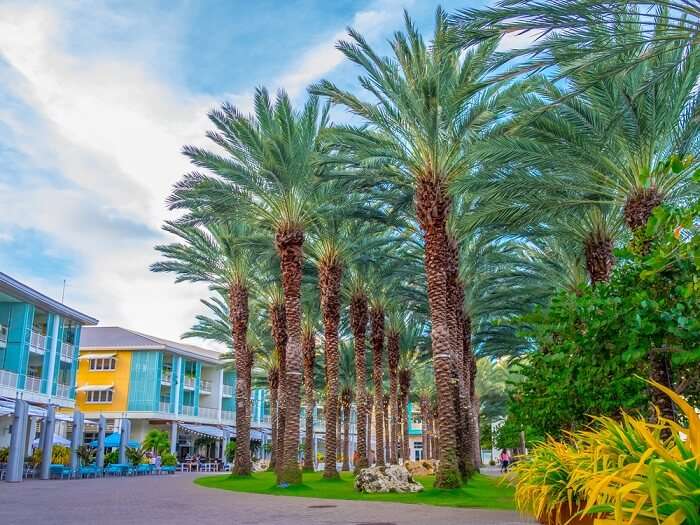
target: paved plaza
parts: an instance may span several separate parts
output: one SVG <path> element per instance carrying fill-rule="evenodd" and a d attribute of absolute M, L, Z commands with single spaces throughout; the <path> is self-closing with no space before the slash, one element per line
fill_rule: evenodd
<path fill-rule="evenodd" d="M 178 474 L 168 476 L 148 476 L 133 478 L 40 481 L 34 480 L 13 484 L 0 482 L 0 525 L 17 525 L 31 523 L 49 523 L 53 525 L 92 524 L 109 525 L 210 525 L 276 525 L 281 524 L 334 525 L 515 525 L 534 523 L 513 512 L 447 508 L 400 504 L 270 496 L 239 493 L 203 488 L 194 484 L 193 480 L 198 474 Z"/>

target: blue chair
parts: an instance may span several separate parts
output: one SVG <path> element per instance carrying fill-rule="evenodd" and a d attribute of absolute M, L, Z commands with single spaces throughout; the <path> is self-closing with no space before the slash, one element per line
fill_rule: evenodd
<path fill-rule="evenodd" d="M 135 475 L 146 475 L 151 473 L 151 465 L 149 464 L 140 464 L 136 467 L 135 471 Z"/>
<path fill-rule="evenodd" d="M 51 464 L 49 468 L 49 474 L 50 478 L 70 479 L 73 475 L 72 469 L 61 464 Z"/>
<path fill-rule="evenodd" d="M 79 469 L 79 476 L 84 478 L 87 477 L 92 477 L 96 478 L 98 475 L 98 468 L 94 465 L 87 465 L 89 466 L 84 466 Z"/>
<path fill-rule="evenodd" d="M 176 471 L 176 466 L 164 466 L 159 468 L 161 473 L 165 473 L 174 474 Z"/>
<path fill-rule="evenodd" d="M 105 470 L 105 475 L 117 476 L 121 476 L 128 475 L 130 469 L 129 465 L 123 464 L 119 464 L 115 463 L 108 466 Z"/>

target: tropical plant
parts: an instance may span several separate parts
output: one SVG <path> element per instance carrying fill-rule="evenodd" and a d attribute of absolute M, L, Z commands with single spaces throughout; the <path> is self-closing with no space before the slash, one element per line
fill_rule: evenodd
<path fill-rule="evenodd" d="M 119 463 L 119 451 L 117 450 L 113 450 L 105 454 L 104 461 L 105 466 L 106 466 Z"/>
<path fill-rule="evenodd" d="M 173 454 L 167 451 L 166 451 L 161 454 L 161 466 L 166 467 L 172 467 L 177 466 L 177 457 Z"/>
<path fill-rule="evenodd" d="M 80 445 L 77 450 L 77 453 L 81 466 L 85 466 L 91 464 L 95 462 L 96 454 L 96 449 L 86 444 Z"/>
<path fill-rule="evenodd" d="M 156 429 L 151 429 L 146 435 L 140 447 L 145 450 L 149 450 L 157 454 L 162 454 L 170 448 L 170 440 L 167 432 Z"/>
<path fill-rule="evenodd" d="M 146 451 L 140 448 L 127 447 L 126 452 L 126 457 L 128 462 L 134 467 L 142 463 L 146 457 Z"/>

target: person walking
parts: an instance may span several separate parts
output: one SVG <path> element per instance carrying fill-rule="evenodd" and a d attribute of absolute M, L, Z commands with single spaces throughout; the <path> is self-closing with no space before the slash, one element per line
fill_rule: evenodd
<path fill-rule="evenodd" d="M 511 459 L 509 454 L 507 450 L 503 448 L 499 457 L 501 465 L 501 469 L 500 472 L 503 473 L 507 473 Z"/>

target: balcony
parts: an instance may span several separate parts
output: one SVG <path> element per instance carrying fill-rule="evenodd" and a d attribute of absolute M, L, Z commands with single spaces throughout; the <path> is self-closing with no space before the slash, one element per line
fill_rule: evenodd
<path fill-rule="evenodd" d="M 160 412 L 169 413 L 170 411 L 170 404 L 167 402 L 160 402 L 159 405 L 159 410 Z"/>
<path fill-rule="evenodd" d="M 162 385 L 171 386 L 172 382 L 172 369 L 170 368 L 163 368 L 161 374 L 161 383 Z"/>
<path fill-rule="evenodd" d="M 57 384 L 56 396 L 61 398 L 70 399 L 71 395 L 71 385 Z"/>
<path fill-rule="evenodd" d="M 188 390 L 193 390 L 195 389 L 196 379 L 195 377 L 185 376 L 184 379 L 183 384 L 185 389 Z"/>
<path fill-rule="evenodd" d="M 74 358 L 74 346 L 69 343 L 62 343 L 60 350 L 60 360 L 67 362 L 72 362 Z"/>
<path fill-rule="evenodd" d="M 40 334 L 36 332 L 32 331 L 30 338 L 30 351 L 41 354 L 44 354 L 46 349 L 46 340 L 47 340 L 46 336 Z"/>
<path fill-rule="evenodd" d="M 222 420 L 225 421 L 235 421 L 235 412 L 233 411 L 224 411 L 226 410 L 222 411 Z"/>
<path fill-rule="evenodd" d="M 217 419 L 218 415 L 218 411 L 214 408 L 201 407 L 200 406 L 198 414 L 200 418 L 201 417 L 211 419 Z"/>
<path fill-rule="evenodd" d="M 7 344 L 8 332 L 8 327 L 4 325 L 0 324 L 0 349 L 6 348 Z"/>
<path fill-rule="evenodd" d="M 181 410 L 182 415 L 193 416 L 195 415 L 195 410 L 193 406 L 182 405 Z"/>
<path fill-rule="evenodd" d="M 200 380 L 200 393 L 205 394 L 211 394 L 212 388 L 212 382 L 207 380 Z"/>
<path fill-rule="evenodd" d="M 228 385 L 224 384 L 222 390 L 222 396 L 225 397 L 233 397 L 235 394 L 235 387 L 231 385 Z"/>
<path fill-rule="evenodd" d="M 41 393 L 41 378 L 27 376 L 25 384 L 25 390 L 30 392 Z"/>
<path fill-rule="evenodd" d="M 14 373 L 6 370 L 0 370 L 0 386 L 3 387 L 16 388 L 17 384 L 17 380 L 18 376 Z"/>

